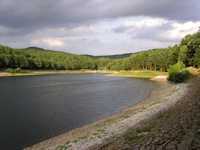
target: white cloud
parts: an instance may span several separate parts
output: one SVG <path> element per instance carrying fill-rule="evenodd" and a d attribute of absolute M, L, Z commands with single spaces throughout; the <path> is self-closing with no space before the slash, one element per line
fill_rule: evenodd
<path fill-rule="evenodd" d="M 87 27 L 81 26 L 75 28 L 74 29 L 73 27 L 72 32 L 76 34 L 79 33 L 86 33 L 94 31 L 95 28 L 91 26 Z"/>
<path fill-rule="evenodd" d="M 157 41 L 172 42 L 179 42 L 184 36 L 188 34 L 192 34 L 198 31 L 199 25 L 200 27 L 200 22 L 195 22 L 189 21 L 184 23 L 180 23 L 176 21 L 170 21 L 165 19 L 157 18 L 145 18 L 140 20 L 134 21 L 130 20 L 132 21 L 127 20 L 125 21 L 119 26 L 115 28 L 113 28 L 113 31 L 117 33 L 123 33 L 128 35 L 132 38 L 139 39 L 145 39 Z"/>
<path fill-rule="evenodd" d="M 188 21 L 190 22 L 183 23 L 183 24 L 176 22 L 175 21 L 172 25 L 174 29 L 173 31 L 175 32 L 172 34 L 182 34 L 183 37 L 185 34 L 192 34 L 198 31 L 198 29 L 200 26 L 200 21 L 196 22 Z"/>
<path fill-rule="evenodd" d="M 138 21 L 126 21 L 122 24 L 124 24 L 124 26 L 128 27 L 132 26 L 130 27 L 143 28 L 147 28 L 159 26 L 163 26 L 162 25 L 167 23 L 168 21 L 164 19 L 158 18 L 148 18 L 150 19 L 145 19 Z"/>
<path fill-rule="evenodd" d="M 171 29 L 167 30 L 163 30 L 162 32 L 158 33 L 158 37 L 163 38 L 161 37 L 165 37 L 166 40 L 179 41 L 186 35 L 188 34 L 192 34 L 198 31 L 199 25 L 200 27 L 200 22 L 187 22 L 182 24 L 174 21 L 171 21 L 170 23 L 172 27 Z"/>
<path fill-rule="evenodd" d="M 49 46 L 52 47 L 56 46 L 57 47 L 61 47 L 65 44 L 62 39 L 44 39 L 43 42 Z"/>
<path fill-rule="evenodd" d="M 103 26 L 101 31 L 99 32 L 102 33 L 107 33 L 112 31 L 112 28 L 109 26 Z"/>

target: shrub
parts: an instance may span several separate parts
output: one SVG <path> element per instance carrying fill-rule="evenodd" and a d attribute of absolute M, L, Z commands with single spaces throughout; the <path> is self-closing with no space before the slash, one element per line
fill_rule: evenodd
<path fill-rule="evenodd" d="M 190 76 L 190 75 L 189 71 L 185 69 L 185 65 L 181 62 L 179 62 L 174 65 L 169 67 L 168 73 L 169 71 L 169 76 L 167 80 L 170 81 L 177 83 L 180 83 L 186 81 Z"/>
<path fill-rule="evenodd" d="M 16 73 L 20 73 L 21 72 L 21 68 L 11 69 L 13 68 L 7 68 L 6 71 L 13 74 Z"/>
<path fill-rule="evenodd" d="M 21 72 L 21 68 L 18 68 L 14 69 L 16 73 L 20 73 Z"/>
<path fill-rule="evenodd" d="M 13 73 L 13 69 L 11 68 L 7 68 L 6 71 L 10 73 Z"/>

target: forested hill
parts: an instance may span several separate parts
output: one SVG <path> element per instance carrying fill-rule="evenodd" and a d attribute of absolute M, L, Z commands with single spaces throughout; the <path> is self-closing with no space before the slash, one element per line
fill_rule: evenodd
<path fill-rule="evenodd" d="M 11 68 L 32 69 L 36 70 L 43 69 L 68 70 L 89 69 L 93 69 L 95 68 L 95 64 L 93 60 L 94 59 L 89 58 L 89 57 L 77 55 L 61 52 L 52 51 L 48 50 L 44 50 L 40 48 L 32 47 L 30 47 L 26 49 L 14 49 L 0 45 L 0 68 L 2 69 Z"/>
<path fill-rule="evenodd" d="M 83 55 L 89 57 L 93 59 L 97 59 L 101 58 L 105 57 L 103 58 L 116 59 L 120 59 L 129 57 L 133 54 L 137 54 L 142 52 L 144 51 L 139 51 L 141 52 L 129 53 L 120 54 L 112 55 L 105 55 L 99 56 L 87 55 Z M 156 49 L 150 49 L 154 51 Z M 145 51 L 149 51 L 151 50 L 147 50 Z"/>
<path fill-rule="evenodd" d="M 98 59 L 94 59 L 94 57 L 90 57 L 79 55 L 71 54 L 63 52 L 59 52 L 47 50 L 35 47 L 31 47 L 24 49 L 18 50 L 20 49 L 14 49 L 0 45 L 0 69 L 13 68 L 30 69 L 34 70 L 43 69 L 68 70 L 89 69 L 97 69 L 102 70 L 100 69 L 115 70 L 128 70 L 145 69 L 154 70 L 167 71 L 170 65 L 173 65 L 180 61 L 184 63 L 186 67 L 189 66 L 200 67 L 200 30 L 196 33 L 191 35 L 191 34 L 186 35 L 181 41 L 179 45 L 176 44 L 172 47 L 169 46 L 168 48 L 151 50 L 132 54 L 128 57 L 123 58 L 119 59 L 109 59 L 112 57 L 99 57 Z"/>
<path fill-rule="evenodd" d="M 128 57 L 132 56 L 130 55 L 134 53 L 124 53 L 126 54 L 122 54 L 110 55 L 105 55 L 99 56 L 87 55 L 83 55 L 89 57 L 93 59 L 97 59 L 101 58 L 105 57 L 103 58 L 115 59 L 119 59 Z"/>
<path fill-rule="evenodd" d="M 111 55 L 107 55 L 97 56 L 89 55 L 85 54 L 87 55 L 81 55 L 84 56 L 89 57 L 93 59 L 98 59 L 104 57 L 104 58 L 115 59 L 119 59 L 128 57 L 132 54 L 134 53 L 124 53 L 126 54 L 121 54 Z M 37 47 L 27 47 L 29 48 L 21 49 L 27 51 L 30 53 L 36 53 L 37 51 L 44 50 L 44 49 Z M 55 51 L 53 50 L 45 50 L 48 51 Z"/>
<path fill-rule="evenodd" d="M 35 47 L 28 47 L 24 49 L 22 50 L 45 50 L 43 48 Z"/>

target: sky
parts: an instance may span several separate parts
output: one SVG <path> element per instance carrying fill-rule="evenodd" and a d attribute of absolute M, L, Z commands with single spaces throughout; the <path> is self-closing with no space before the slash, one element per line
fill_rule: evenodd
<path fill-rule="evenodd" d="M 14 48 L 24 48 L 32 46 L 38 47 L 51 50 L 62 51 L 74 54 L 107 55 L 131 53 L 158 48 L 166 48 L 180 43 L 181 40 L 185 35 L 197 32 L 200 26 L 200 0 L 58 0 L 0 0 L 0 44 Z"/>

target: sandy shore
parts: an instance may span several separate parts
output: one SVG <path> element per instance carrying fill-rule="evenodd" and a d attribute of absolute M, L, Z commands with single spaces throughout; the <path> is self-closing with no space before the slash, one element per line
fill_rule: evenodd
<path fill-rule="evenodd" d="M 150 79 L 150 80 L 154 81 L 165 82 L 167 81 L 167 77 L 169 76 L 163 75 L 160 75 L 156 76 Z"/>
<path fill-rule="evenodd" d="M 150 92 L 149 98 L 135 105 L 104 119 L 99 120 L 92 123 L 76 129 L 70 131 L 42 142 L 34 145 L 24 149 L 28 150 L 33 149 L 39 150 L 43 149 L 48 150 L 52 150 L 58 148 L 75 149 L 84 150 L 89 149 L 93 149 L 93 146 L 97 147 L 108 140 L 113 138 L 126 132 L 128 129 L 140 126 L 140 122 L 141 122 L 152 117 L 159 112 L 172 106 L 183 97 L 184 97 L 188 90 L 188 83 L 174 84 L 167 82 L 158 87 Z"/>
<path fill-rule="evenodd" d="M 7 72 L 0 72 L 0 76 L 11 76 L 11 74 Z"/>
<path fill-rule="evenodd" d="M 20 76 L 35 75 L 42 75 L 57 74 L 74 74 L 89 73 L 97 73 L 97 71 L 95 70 L 82 70 L 74 71 L 62 70 L 60 71 L 30 71 L 26 73 L 19 73 L 13 74 L 6 72 L 0 72 L 0 75 L 1 77 L 6 76 Z"/>
<path fill-rule="evenodd" d="M 0 72 L 0 77 L 13 76 L 22 76 L 37 75 L 44 75 L 59 74 L 75 74 L 94 73 L 94 74 L 97 73 L 108 73 L 113 74 L 117 72 L 115 71 L 99 70 L 71 70 L 73 71 L 69 70 L 58 70 L 56 71 L 28 71 L 25 73 L 17 73 L 13 74 L 6 72 Z"/>

